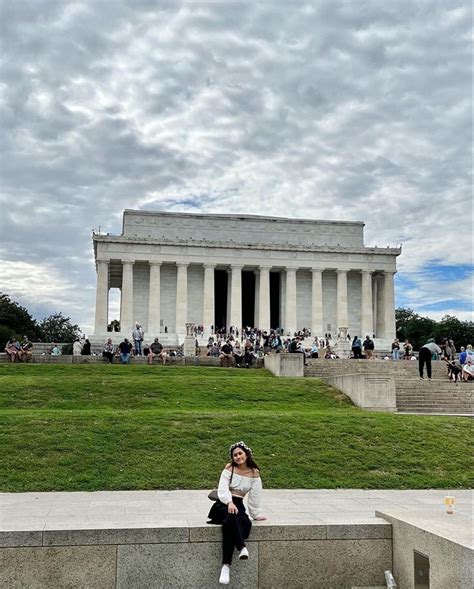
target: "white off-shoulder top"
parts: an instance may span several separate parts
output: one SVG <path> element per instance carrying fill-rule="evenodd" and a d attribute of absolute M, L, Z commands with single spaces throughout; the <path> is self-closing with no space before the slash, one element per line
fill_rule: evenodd
<path fill-rule="evenodd" d="M 225 468 L 221 474 L 218 487 L 218 496 L 220 501 L 226 504 L 232 501 L 232 491 L 237 491 L 236 496 L 244 496 L 248 494 L 248 507 L 250 516 L 254 519 L 261 514 L 261 498 L 262 484 L 260 476 L 255 478 L 240 475 L 234 470 L 230 486 L 231 471 Z"/>

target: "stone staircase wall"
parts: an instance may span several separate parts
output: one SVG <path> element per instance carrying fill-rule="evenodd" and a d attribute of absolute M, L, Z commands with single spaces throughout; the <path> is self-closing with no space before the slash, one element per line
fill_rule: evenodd
<path fill-rule="evenodd" d="M 310 365 L 305 368 L 304 375 L 308 376 L 324 378 L 326 376 L 334 376 L 345 374 L 373 373 L 378 375 L 383 374 L 390 374 L 400 378 L 418 378 L 418 362 L 401 360 L 397 361 L 385 360 L 365 360 L 353 359 L 347 360 L 337 359 L 333 360 L 319 359 L 310 359 L 306 362 Z M 447 372 L 445 363 L 441 361 L 432 361 L 433 377 L 445 379 Z"/>
<path fill-rule="evenodd" d="M 305 377 L 315 377 L 325 379 L 332 382 L 342 375 L 358 375 L 389 376 L 393 378 L 395 386 L 397 412 L 434 413 L 474 414 L 474 382 L 460 382 L 456 384 L 447 380 L 446 364 L 442 361 L 432 361 L 432 372 L 433 380 L 419 380 L 418 369 L 418 362 L 402 360 L 398 361 L 372 360 L 335 360 L 313 359 L 308 361 L 309 366 L 305 367 L 304 373 Z"/>

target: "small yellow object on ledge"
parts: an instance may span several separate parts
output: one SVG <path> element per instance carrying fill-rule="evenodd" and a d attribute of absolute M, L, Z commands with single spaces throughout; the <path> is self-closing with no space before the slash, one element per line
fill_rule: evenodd
<path fill-rule="evenodd" d="M 444 502 L 446 506 L 446 513 L 449 514 L 453 514 L 454 512 L 454 508 L 453 508 L 455 501 L 454 497 L 450 496 L 446 496 L 444 500 Z"/>

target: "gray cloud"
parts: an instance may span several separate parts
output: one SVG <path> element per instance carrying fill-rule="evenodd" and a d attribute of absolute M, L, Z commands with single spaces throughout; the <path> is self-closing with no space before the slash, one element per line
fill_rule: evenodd
<path fill-rule="evenodd" d="M 46 308 L 31 291 L 44 292 L 28 280 L 30 263 L 39 267 L 44 280 L 68 286 L 55 300 L 86 328 L 92 323 L 94 280 L 90 228 L 101 226 L 105 231 L 120 232 L 121 210 L 135 207 L 365 220 L 367 244 L 406 244 L 398 268 L 413 274 L 441 254 L 445 264 L 459 264 L 459 251 L 470 247 L 472 229 L 470 211 L 471 88 L 470 48 L 471 8 L 467 2 L 438 3 L 403 0 L 395 4 L 376 2 L 186 2 L 131 0 L 112 3 L 99 0 L 78 1 L 20 0 L 1 4 L 3 53 L 0 89 L 0 117 L 6 134 L 0 145 L 3 258 L 10 265 L 1 287 L 39 309 Z M 442 299 L 443 284 L 430 283 L 430 288 Z M 55 298 L 48 297 L 48 305 L 53 310 Z"/>

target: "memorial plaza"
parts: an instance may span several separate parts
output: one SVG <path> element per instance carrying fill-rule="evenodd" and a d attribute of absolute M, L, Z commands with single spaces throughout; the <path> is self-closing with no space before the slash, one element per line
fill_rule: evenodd
<path fill-rule="evenodd" d="M 418 382 L 416 363 L 344 358 L 303 360 L 301 354 L 271 353 L 259 358 L 254 371 L 220 370 L 217 358 L 196 356 L 191 326 L 202 326 L 204 340 L 219 329 L 228 332 L 252 325 L 262 332 L 276 329 L 286 336 L 304 330 L 348 348 L 347 334 L 374 337 L 377 349 L 387 349 L 395 335 L 394 277 L 399 247 L 365 247 L 362 222 L 319 221 L 255 216 L 213 215 L 125 210 L 122 235 L 92 234 L 97 274 L 94 343 L 100 347 L 111 335 L 115 343 L 131 336 L 135 323 L 142 325 L 148 342 L 157 337 L 168 346 L 184 345 L 172 366 L 151 366 L 138 354 L 130 367 L 104 364 L 101 356 L 39 356 L 29 365 L 8 365 L 3 372 L 10 386 L 0 416 L 9 423 L 8 438 L 23 468 L 9 455 L 3 459 L 8 482 L 0 496 L 0 589 L 106 589 L 211 589 L 217 586 L 221 560 L 221 528 L 205 524 L 211 504 L 207 495 L 222 465 L 222 440 L 254 439 L 264 461 L 262 503 L 267 521 L 255 521 L 248 544 L 250 559 L 233 563 L 230 587 L 258 589 L 471 589 L 473 580 L 472 493 L 469 484 L 466 432 L 472 431 L 472 387 L 445 382 L 445 364 L 435 361 L 432 381 Z M 120 289 L 120 332 L 108 332 L 110 289 Z M 32 374 L 37 386 L 28 393 L 22 383 L 32 382 Z"/>

